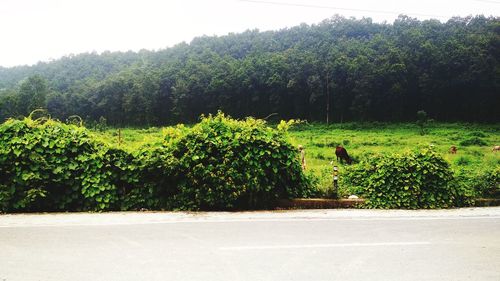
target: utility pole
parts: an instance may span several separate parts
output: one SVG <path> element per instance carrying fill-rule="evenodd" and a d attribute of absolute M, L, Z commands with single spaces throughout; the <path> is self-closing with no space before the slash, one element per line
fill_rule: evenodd
<path fill-rule="evenodd" d="M 329 123 L 330 102 L 329 85 L 329 72 L 327 72 L 326 75 L 326 89 L 327 95 L 326 112 L 326 120 L 327 126 Z"/>

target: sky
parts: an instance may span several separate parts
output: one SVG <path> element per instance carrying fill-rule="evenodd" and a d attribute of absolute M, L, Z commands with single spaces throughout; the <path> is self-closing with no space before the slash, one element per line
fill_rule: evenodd
<path fill-rule="evenodd" d="M 305 23 L 314 24 L 338 14 L 347 17 L 370 17 L 376 22 L 392 22 L 401 13 L 421 20 L 434 18 L 444 22 L 454 16 L 482 15 L 500 17 L 500 0 L 306 0 L 104 0 L 0 0 L 0 66 L 32 65 L 40 61 L 50 61 L 67 55 L 87 52 L 122 51 L 146 49 L 151 50 L 165 49 L 181 42 L 189 42 L 195 37 L 205 35 L 211 36 L 242 32 L 248 29 L 276 30 Z"/>

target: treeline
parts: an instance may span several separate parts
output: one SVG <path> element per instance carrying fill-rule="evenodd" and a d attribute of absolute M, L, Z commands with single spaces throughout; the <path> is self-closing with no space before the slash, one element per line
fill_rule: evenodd
<path fill-rule="evenodd" d="M 329 121 L 414 121 L 418 110 L 425 110 L 431 118 L 441 121 L 498 122 L 500 103 L 500 18 L 478 16 L 463 18 L 453 18 L 444 23 L 434 20 L 421 21 L 402 15 L 391 24 L 373 22 L 369 19 L 349 19 L 337 16 L 315 25 L 302 25 L 277 31 L 260 32 L 256 30 L 219 37 L 197 37 L 189 44 L 183 43 L 164 50 L 118 53 L 81 54 L 29 67 L 0 68 L 0 118 L 30 114 L 31 110 L 41 107 L 47 108 L 52 117 L 63 120 L 72 115 L 77 115 L 91 122 L 105 121 L 111 125 L 158 125 L 196 121 L 201 114 L 212 113 L 222 110 L 234 117 L 254 116 L 260 118 L 276 113 L 280 119 L 297 118 L 325 122 L 329 106 Z"/>

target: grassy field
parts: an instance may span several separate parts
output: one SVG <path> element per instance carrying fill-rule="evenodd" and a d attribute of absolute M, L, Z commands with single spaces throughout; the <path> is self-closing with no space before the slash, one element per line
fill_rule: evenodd
<path fill-rule="evenodd" d="M 500 165 L 500 152 L 492 152 L 492 147 L 500 144 L 500 124 L 490 125 L 466 124 L 434 123 L 428 127 L 428 134 L 420 135 L 418 127 L 414 124 L 354 123 L 328 125 L 320 124 L 303 124 L 293 127 L 289 132 L 290 140 L 295 146 L 301 145 L 305 147 L 308 173 L 314 174 L 319 180 L 319 188 L 326 191 L 330 188 L 332 180 L 332 164 L 339 165 L 340 169 L 340 175 L 342 175 L 342 164 L 337 163 L 334 151 L 337 144 L 344 146 L 355 163 L 371 155 L 397 153 L 431 146 L 447 160 L 454 171 L 466 171 L 470 173 L 477 173 Z M 145 144 L 156 141 L 161 139 L 163 129 L 153 127 L 146 129 L 119 129 L 111 129 L 96 132 L 97 137 L 113 145 L 118 145 L 128 151 L 133 152 Z M 450 154 L 449 149 L 454 144 L 458 149 L 457 154 Z"/>
<path fill-rule="evenodd" d="M 293 144 L 302 144 L 306 149 L 308 169 L 320 179 L 319 188 L 326 189 L 331 186 L 332 178 L 331 173 L 333 164 L 338 165 L 342 176 L 342 165 L 336 161 L 335 148 L 337 144 L 344 146 L 355 163 L 366 157 L 376 154 L 392 154 L 431 146 L 448 161 L 454 171 L 466 170 L 471 173 L 475 173 L 500 165 L 500 153 L 492 153 L 492 146 L 500 144 L 500 126 L 494 125 L 444 124 L 433 124 L 426 135 L 420 135 L 418 128 L 413 124 L 347 124 L 343 125 L 303 125 L 290 132 Z M 456 154 L 450 154 L 449 150 L 452 145 L 456 146 L 458 150 Z"/>

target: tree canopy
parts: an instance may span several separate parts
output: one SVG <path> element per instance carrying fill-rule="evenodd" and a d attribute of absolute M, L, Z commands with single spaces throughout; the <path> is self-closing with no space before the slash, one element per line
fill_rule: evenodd
<path fill-rule="evenodd" d="M 89 53 L 69 56 L 53 61 L 34 65 L 0 69 L 0 118 L 24 115 L 36 107 L 46 107 L 52 117 L 63 120 L 72 115 L 78 115 L 91 122 L 105 118 L 111 125 L 157 125 L 196 121 L 201 114 L 214 113 L 221 110 L 236 118 L 251 116 L 262 118 L 276 112 L 281 119 L 296 118 L 318 121 L 326 121 L 328 104 L 330 121 L 414 121 L 417 111 L 424 110 L 434 120 L 445 121 L 498 122 L 500 103 L 500 18 L 479 16 L 462 18 L 453 18 L 444 23 L 436 20 L 421 21 L 402 15 L 391 24 L 372 22 L 370 18 L 357 19 L 335 16 L 318 24 L 310 25 L 305 24 L 276 31 L 261 32 L 254 30 L 223 36 L 203 36 L 167 49 L 156 51 Z"/>

